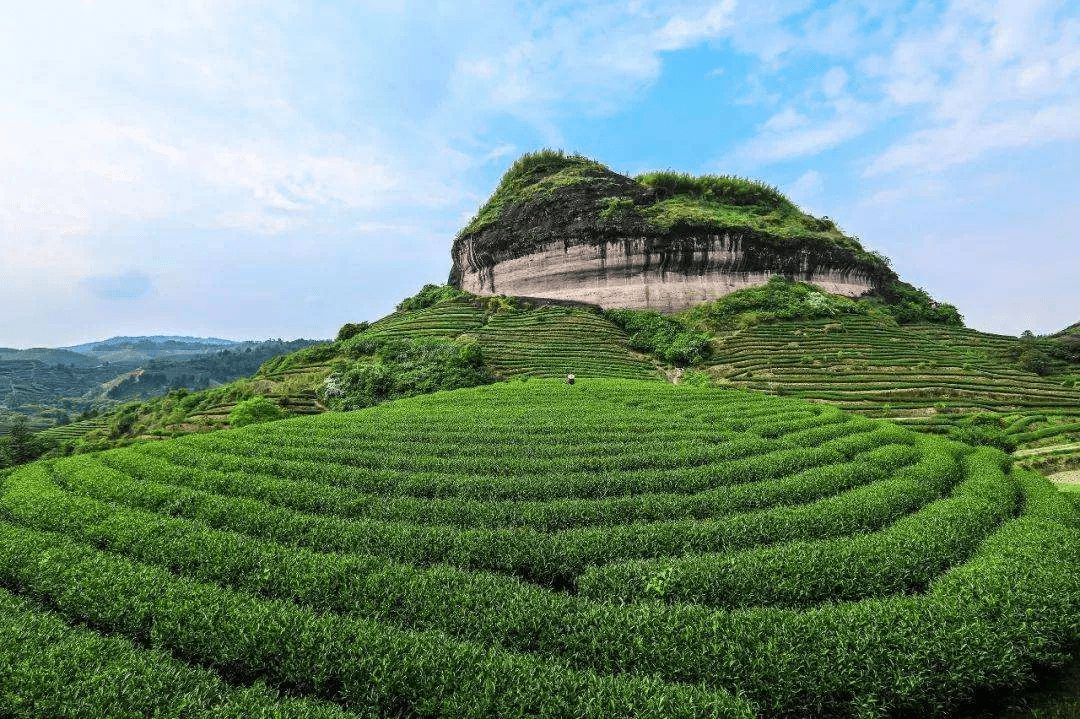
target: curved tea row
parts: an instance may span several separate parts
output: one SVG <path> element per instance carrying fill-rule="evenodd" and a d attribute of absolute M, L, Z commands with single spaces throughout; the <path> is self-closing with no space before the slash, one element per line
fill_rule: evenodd
<path fill-rule="evenodd" d="M 1020 686 L 1037 666 L 1062 660 L 1080 628 L 1080 518 L 1041 476 L 1012 470 L 1007 457 L 804 402 L 752 393 L 614 380 L 567 384 L 532 380 L 419 397 L 349 414 L 327 414 L 28 466 L 6 480 L 0 498 L 0 661 L 35 663 L 36 671 L 0 679 L 0 711 L 44 710 L 81 695 L 98 714 L 182 713 L 181 706 L 216 715 L 334 716 L 761 717 L 918 715 L 949 711 L 983 690 Z M 162 690 L 123 692 L 126 681 Z"/>

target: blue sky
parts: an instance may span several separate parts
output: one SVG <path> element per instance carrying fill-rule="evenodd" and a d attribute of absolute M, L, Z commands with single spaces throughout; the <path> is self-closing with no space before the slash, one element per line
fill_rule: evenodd
<path fill-rule="evenodd" d="M 1080 2 L 958 0 L 938 2 L 814 2 L 779 0 L 700 2 L 365 2 L 44 0 L 7 8 L 0 36 L 0 346 L 63 345 L 120 334 L 189 334 L 242 338 L 331 336 L 343 322 L 378 318 L 424 283 L 446 280 L 451 239 L 491 191 L 514 157 L 545 145 L 587 154 L 626 174 L 666 167 L 694 173 L 736 173 L 776 184 L 807 210 L 831 217 L 865 244 L 890 256 L 902 277 L 959 306 L 971 327 L 1012 334 L 1053 331 L 1080 320 Z"/>

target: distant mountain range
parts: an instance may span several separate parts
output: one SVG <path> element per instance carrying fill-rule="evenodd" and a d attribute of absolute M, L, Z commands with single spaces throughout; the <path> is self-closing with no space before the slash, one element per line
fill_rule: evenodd
<path fill-rule="evenodd" d="M 173 388 L 206 389 L 252 374 L 269 358 L 314 344 L 314 340 L 233 341 L 224 339 L 158 335 L 154 336 L 118 337 L 61 348 L 0 349 L 0 435 L 18 414 L 28 417 L 34 426 L 45 427 L 91 409 L 104 410 L 121 402 L 161 395 Z"/>
<path fill-rule="evenodd" d="M 249 342 L 242 342 L 217 338 L 206 338 L 157 335 L 159 336 L 119 336 L 100 341 L 60 348 L 75 352 L 103 361 L 113 362 L 120 361 L 141 361 L 172 356 L 202 354 L 228 348 L 250 346 L 257 343 Z"/>
<path fill-rule="evenodd" d="M 244 342 L 214 338 L 157 335 L 159 336 L 118 336 L 104 340 L 56 348 L 39 347 L 26 349 L 0 348 L 0 360 L 34 360 L 49 364 L 59 364 L 81 366 L 95 366 L 103 362 L 136 361 L 178 355 L 204 354 L 226 348 L 240 346 L 254 346 L 257 342 Z"/>
<path fill-rule="evenodd" d="M 60 348 L 82 353 L 106 351 L 129 346 L 143 348 L 168 348 L 189 349 L 227 346 L 240 343 L 236 341 L 217 338 L 203 338 L 187 336 L 176 336 L 157 335 L 153 336 L 117 336 L 105 340 L 64 347 Z"/>

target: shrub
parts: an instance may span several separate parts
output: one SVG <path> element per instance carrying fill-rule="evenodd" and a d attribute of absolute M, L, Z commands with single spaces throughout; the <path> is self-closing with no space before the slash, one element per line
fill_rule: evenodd
<path fill-rule="evenodd" d="M 928 323 L 959 327 L 963 327 L 963 318 L 955 306 L 935 301 L 925 290 L 900 281 L 896 281 L 884 292 L 886 301 L 885 310 L 901 324 Z"/>
<path fill-rule="evenodd" d="M 663 315 L 655 310 L 612 309 L 605 312 L 605 317 L 623 329 L 629 335 L 629 346 L 633 349 L 654 354 L 664 361 L 682 366 L 694 364 L 709 354 L 709 335 L 691 329 L 677 319 Z"/>
<path fill-rule="evenodd" d="M 620 197 L 612 197 L 602 200 L 603 206 L 599 214 L 601 220 L 608 221 L 621 220 L 634 211 L 634 203 L 632 199 Z"/>
<path fill-rule="evenodd" d="M 405 299 L 397 305 L 397 311 L 402 312 L 421 310 L 435 305 L 446 300 L 468 295 L 469 294 L 449 285 L 441 285 L 427 284 L 415 295 Z"/>
<path fill-rule="evenodd" d="M 793 281 L 779 275 L 771 278 L 767 284 L 743 289 L 713 301 L 697 305 L 680 316 L 690 323 L 712 330 L 751 326 L 774 320 L 807 319 L 834 317 L 845 314 L 870 314 L 874 311 L 869 304 L 857 302 L 849 298 L 837 295 L 831 295 L 810 284 Z"/>
<path fill-rule="evenodd" d="M 1045 376 L 1050 374 L 1052 370 L 1052 360 L 1046 353 L 1038 349 L 1033 349 L 1024 350 L 1019 356 L 1017 362 L 1021 369 L 1025 371 L 1034 373 L 1040 376 Z"/>
<path fill-rule="evenodd" d="M 270 399 L 262 396 L 257 396 L 240 402 L 234 406 L 229 415 L 229 424 L 234 427 L 238 427 L 280 419 L 285 415 L 276 403 Z"/>
<path fill-rule="evenodd" d="M 335 340 L 340 342 L 350 339 L 358 334 L 367 330 L 370 325 L 366 322 L 354 323 L 347 323 L 340 328 Z"/>
<path fill-rule="evenodd" d="M 495 380 L 485 366 L 482 349 L 475 340 L 447 340 L 431 338 L 406 339 L 364 334 L 360 334 L 347 341 L 347 353 L 361 360 L 344 367 L 337 365 L 320 390 L 323 397 L 335 409 L 352 410 L 375 405 L 386 400 L 443 390 L 449 390 L 486 384 Z"/>
<path fill-rule="evenodd" d="M 19 465 L 31 462 L 55 449 L 58 443 L 32 431 L 29 426 L 25 417 L 20 414 L 6 436 L 0 436 L 0 468 Z"/>

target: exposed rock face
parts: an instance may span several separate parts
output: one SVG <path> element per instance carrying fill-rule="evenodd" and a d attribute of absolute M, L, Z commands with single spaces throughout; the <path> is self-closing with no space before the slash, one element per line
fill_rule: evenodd
<path fill-rule="evenodd" d="M 474 261 L 469 243 L 463 243 L 454 265 L 461 268 L 457 286 L 475 294 L 523 295 L 588 302 L 602 307 L 651 308 L 666 312 L 676 312 L 749 286 L 765 284 L 776 273 L 818 285 L 830 293 L 856 297 L 874 290 L 874 278 L 858 266 L 813 266 L 806 257 L 800 258 L 797 270 L 786 262 L 778 262 L 771 268 L 747 260 L 740 237 L 716 235 L 662 244 L 654 240 L 642 238 L 591 243 L 551 242 L 534 251 L 516 256 L 507 251 L 492 264 Z"/>
<path fill-rule="evenodd" d="M 765 284 L 775 274 L 819 285 L 828 292 L 855 297 L 868 293 L 896 278 L 890 269 L 873 261 L 857 242 L 841 236 L 843 243 L 822 240 L 810 230 L 799 236 L 771 234 L 764 220 L 754 225 L 755 215 L 740 225 L 740 216 L 726 226 L 711 218 L 656 222 L 657 211 L 671 196 L 599 166 L 589 166 L 557 184 L 544 177 L 529 176 L 515 186 L 527 189 L 496 207 L 485 224 L 475 223 L 460 234 L 453 245 L 450 283 L 472 293 L 543 297 L 592 303 L 603 307 L 652 308 L 671 313 L 749 286 Z M 833 225 L 799 213 L 809 223 L 818 222 L 838 235 Z"/>

